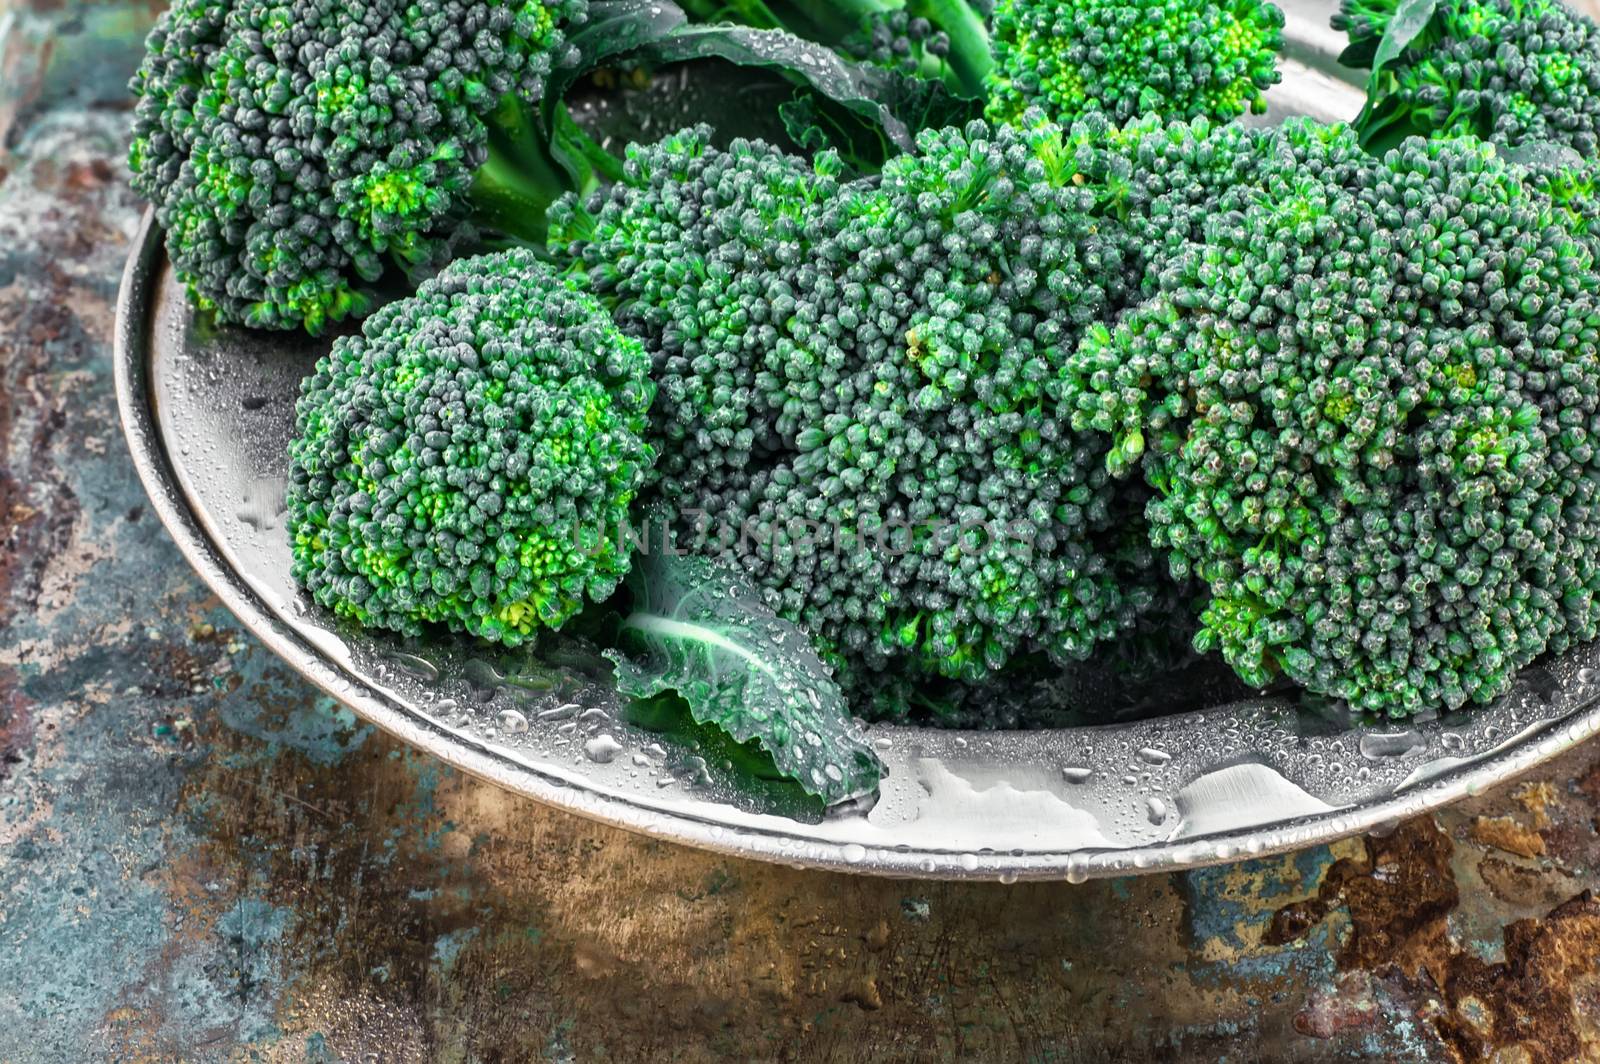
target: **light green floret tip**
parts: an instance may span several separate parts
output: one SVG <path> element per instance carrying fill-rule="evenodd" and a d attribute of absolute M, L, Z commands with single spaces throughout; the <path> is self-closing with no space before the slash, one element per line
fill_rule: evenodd
<path fill-rule="evenodd" d="M 1165 0 L 1156 4 L 1124 0 L 1001 0 L 995 10 L 992 39 L 996 64 L 989 78 L 988 116 L 995 121 L 1016 122 L 1035 105 L 1063 124 L 1095 111 L 1119 120 L 1154 113 L 1168 119 L 1208 118 L 1223 121 L 1265 109 L 1264 91 L 1280 79 L 1275 60 L 1282 45 L 1283 13 L 1262 0 Z"/>
<path fill-rule="evenodd" d="M 410 298 L 391 303 L 369 319 L 361 335 L 339 339 L 303 386 L 290 453 L 289 522 L 296 579 L 320 605 L 362 623 L 416 635 L 430 622 L 514 646 L 543 628 L 558 628 L 585 605 L 609 597 L 630 567 L 621 545 L 631 504 L 650 479 L 656 451 L 643 437 L 653 394 L 646 351 L 638 341 L 623 334 L 592 295 L 558 276 L 530 251 L 518 250 L 456 262 Z"/>

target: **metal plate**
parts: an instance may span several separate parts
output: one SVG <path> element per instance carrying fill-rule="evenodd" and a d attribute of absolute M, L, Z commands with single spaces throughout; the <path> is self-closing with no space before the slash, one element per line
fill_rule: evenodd
<path fill-rule="evenodd" d="M 205 326 L 190 315 L 148 218 L 128 264 L 119 301 L 116 380 L 128 442 L 154 508 L 191 564 L 248 629 L 303 674 L 372 723 L 460 768 L 538 801 L 663 838 L 743 856 L 889 875 L 984 879 L 1083 878 L 1194 866 L 1296 848 L 1398 820 L 1481 789 L 1537 764 L 1600 730 L 1600 649 L 1590 645 L 1529 670 L 1509 696 L 1479 712 L 1382 731 L 1340 727 L 1286 703 L 1250 702 L 1125 724 L 1023 732 L 968 732 L 889 726 L 868 729 L 888 771 L 876 803 L 832 811 L 820 820 L 793 815 L 774 796 L 745 790 L 713 757 L 628 724 L 594 648 L 556 638 L 531 656 L 497 653 L 462 639 L 416 643 L 349 629 L 296 595 L 282 523 L 286 453 L 299 381 L 327 345 L 301 337 Z M 1273 112 L 1348 118 L 1360 107 L 1360 90 L 1335 76 L 1331 56 L 1339 45 L 1321 4 L 1288 4 L 1291 43 L 1284 84 L 1273 91 Z"/>

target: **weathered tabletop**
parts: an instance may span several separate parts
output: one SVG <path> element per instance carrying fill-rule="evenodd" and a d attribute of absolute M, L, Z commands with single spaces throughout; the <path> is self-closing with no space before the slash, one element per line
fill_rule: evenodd
<path fill-rule="evenodd" d="M 614 831 L 504 795 L 397 745 L 308 688 L 240 629 L 185 566 L 145 506 L 117 426 L 109 357 L 114 291 L 139 206 L 125 186 L 122 84 L 148 11 L 127 7 L 6 11 L 0 6 L 0 1061 L 169 1060 L 1034 1060 L 1600 1060 L 1600 903 L 1586 893 L 1600 867 L 1600 750 L 1582 749 L 1525 779 L 1389 834 L 1208 871 L 1071 886 L 903 883 L 806 872 L 706 855 Z"/>

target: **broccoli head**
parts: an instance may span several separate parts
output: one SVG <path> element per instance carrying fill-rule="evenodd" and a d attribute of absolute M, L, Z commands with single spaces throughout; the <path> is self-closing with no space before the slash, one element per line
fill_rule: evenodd
<path fill-rule="evenodd" d="M 1373 73 L 1367 105 L 1355 122 L 1365 144 L 1380 149 L 1411 135 L 1476 135 L 1509 147 L 1529 142 L 1560 143 L 1592 158 L 1600 142 L 1600 28 L 1556 0 L 1440 0 L 1430 18 L 1399 55 Z M 1403 6 L 1398 0 L 1344 0 L 1332 26 L 1347 33 L 1351 43 L 1340 61 L 1362 68 L 1374 65 L 1380 44 Z"/>
<path fill-rule="evenodd" d="M 1071 124 L 1072 151 L 1087 185 L 1098 193 L 1098 210 L 1125 228 L 1126 299 L 1119 311 L 1158 290 L 1160 276 L 1189 242 L 1203 238 L 1204 228 L 1225 193 L 1256 181 L 1259 168 L 1272 165 L 1272 148 L 1280 143 L 1265 130 L 1233 122 L 1214 122 L 1204 117 L 1175 122 L 1150 114 L 1118 126 L 1097 114 Z"/>
<path fill-rule="evenodd" d="M 1076 426 L 1112 434 L 1108 465 L 1119 474 L 1138 468 L 1154 492 L 1146 511 L 1152 545 L 1167 554 L 1174 576 L 1198 578 L 1208 589 L 1198 644 L 1217 647 L 1245 681 L 1262 686 L 1278 675 L 1372 713 L 1396 716 L 1490 700 L 1535 656 L 1595 631 L 1598 458 L 1592 441 L 1600 399 L 1599 322 L 1592 250 L 1564 225 L 1561 210 L 1479 140 L 1412 142 L 1381 160 L 1364 156 L 1352 130 L 1296 120 L 1268 133 L 1253 180 L 1220 195 L 1202 240 L 1190 244 L 1161 275 L 1159 292 L 1114 325 L 1091 329 L 1062 379 L 1064 401 L 1077 405 Z"/>
<path fill-rule="evenodd" d="M 674 505 L 731 497 L 746 488 L 767 457 L 785 449 L 771 417 L 756 405 L 755 390 L 764 345 L 778 341 L 779 316 L 790 301 L 782 270 L 797 266 L 806 244 L 811 205 L 837 186 L 831 154 L 812 163 L 760 142 L 737 139 L 724 150 L 712 146 L 709 126 L 670 134 L 652 145 L 627 147 L 621 181 L 583 203 L 574 195 L 557 202 L 550 212 L 550 240 L 557 259 L 578 264 L 590 288 L 608 305 L 624 330 L 650 341 L 658 394 L 650 428 L 658 450 L 662 490 Z"/>
<path fill-rule="evenodd" d="M 622 324 L 651 348 L 662 393 L 653 420 L 664 460 L 660 491 L 721 555 L 755 577 L 779 612 L 809 627 L 837 660 L 856 670 L 903 666 L 956 679 L 980 679 L 1031 647 L 1063 660 L 1084 658 L 1096 643 L 1126 630 L 1156 599 L 1154 553 L 1123 524 L 1140 516 L 1137 491 L 1114 497 L 1099 434 L 1072 432 L 1070 415 L 1045 388 L 1084 330 L 1122 304 L 1129 272 L 1122 226 L 1095 213 L 1099 192 L 1084 183 L 1075 142 L 1041 119 L 1026 129 L 980 123 L 923 134 L 915 151 L 891 160 L 878 178 L 845 180 L 827 152 L 809 163 L 747 141 L 717 151 L 703 128 L 630 150 L 626 180 L 583 204 L 565 200 L 551 215 L 556 255 L 577 263 Z"/>
<path fill-rule="evenodd" d="M 584 604 L 607 597 L 630 568 L 622 534 L 632 500 L 646 486 L 655 453 L 643 437 L 652 391 L 648 357 L 638 342 L 622 334 L 594 298 L 559 277 L 528 250 L 458 260 L 408 298 L 387 304 L 366 321 L 362 335 L 340 338 L 303 384 L 292 444 L 288 506 L 294 576 L 320 604 L 363 623 L 414 634 L 431 622 L 515 646 L 541 626 L 557 628 Z"/>
<path fill-rule="evenodd" d="M 998 121 L 1018 121 L 1030 107 L 1038 107 L 1063 124 L 1092 112 L 1104 113 L 1119 122 L 1142 114 L 1157 114 L 1169 119 L 1208 118 L 1224 120 L 1265 109 L 1264 91 L 1279 80 L 1275 59 L 1282 46 L 1283 13 L 1264 0 L 1166 0 L 1155 4 L 1133 0 L 1000 0 L 994 13 L 992 36 L 995 64 L 989 79 L 988 117 Z"/>
<path fill-rule="evenodd" d="M 195 302 L 227 322 L 318 331 L 331 322 L 368 310 L 371 284 L 391 265 L 408 271 L 438 265 L 453 234 L 468 220 L 536 238 L 544 206 L 564 188 L 534 137 L 529 105 L 541 98 L 551 68 L 572 59 L 565 28 L 584 18 L 587 0 L 230 0 L 221 4 L 179 0 L 161 18 L 148 40 L 146 56 L 130 85 L 137 99 L 130 159 L 136 189 L 154 205 L 174 268 Z"/>

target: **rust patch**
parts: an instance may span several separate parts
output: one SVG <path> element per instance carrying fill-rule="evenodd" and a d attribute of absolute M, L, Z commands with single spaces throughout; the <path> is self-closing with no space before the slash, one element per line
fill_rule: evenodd
<path fill-rule="evenodd" d="M 72 317 L 67 287 L 52 285 L 48 299 L 0 299 L 0 395 L 16 397 L 21 401 L 0 402 L 0 630 L 4 630 L 16 616 L 30 613 L 39 591 L 39 581 L 50 559 L 68 546 L 79 507 L 78 499 L 60 476 L 48 452 L 65 423 L 63 400 L 42 383 L 52 371 L 52 352 L 64 342 L 82 344 L 86 339 Z"/>
<path fill-rule="evenodd" d="M 1405 823 L 1388 838 L 1367 838 L 1365 860 L 1344 859 L 1329 867 L 1315 896 L 1279 909 L 1263 940 L 1280 945 L 1301 937 L 1337 907 L 1347 909 L 1351 931 L 1335 957 L 1340 971 L 1402 976 L 1418 998 L 1435 1002 L 1417 1011 L 1459 1061 L 1481 1060 L 1503 1051 L 1534 1064 L 1558 1064 L 1595 1057 L 1599 1050 L 1583 1020 L 1579 994 L 1600 963 L 1600 903 L 1589 890 L 1555 907 L 1542 919 L 1521 919 L 1503 928 L 1505 961 L 1491 962 L 1453 942 L 1446 920 L 1460 898 L 1450 867 L 1453 845 L 1430 817 Z M 1525 901 L 1536 897 L 1539 875 L 1489 856 L 1478 866 L 1485 882 L 1499 896 Z M 1308 1034 L 1337 1030 L 1345 1014 L 1336 1004 L 1346 995 L 1333 995 L 1326 1001 L 1312 1000 L 1296 1020 L 1296 1028 Z"/>
<path fill-rule="evenodd" d="M 1494 897 L 1509 904 L 1525 908 L 1548 907 L 1558 902 L 1572 888 L 1570 882 L 1553 881 L 1537 869 L 1524 866 L 1490 855 L 1483 858 L 1476 867 L 1479 877 Z M 1560 894 L 1552 893 L 1564 887 Z"/>
<path fill-rule="evenodd" d="M 1551 825 L 1552 821 L 1550 811 L 1561 806 L 1556 789 L 1548 781 L 1536 781 L 1523 784 L 1515 789 L 1511 796 L 1530 816 L 1533 828 L 1541 831 Z"/>
<path fill-rule="evenodd" d="M 1588 890 L 1552 910 L 1545 918 L 1519 920 L 1504 928 L 1505 962 L 1487 963 L 1470 954 L 1457 953 L 1442 987 L 1451 1010 L 1434 1019 L 1436 1031 L 1465 1060 L 1486 1058 L 1498 1049 L 1519 1048 L 1533 1064 L 1558 1064 L 1595 1057 L 1596 1046 L 1584 1035 L 1572 986 L 1581 977 L 1594 974 L 1600 949 L 1600 903 Z M 1470 1000 L 1483 1010 L 1471 1023 L 1459 1007 Z"/>
<path fill-rule="evenodd" d="M 1483 845 L 1522 857 L 1531 858 L 1543 855 L 1545 851 L 1544 839 L 1536 830 L 1520 823 L 1513 817 L 1508 815 L 1495 817 L 1478 817 L 1470 825 L 1469 832 L 1473 840 Z"/>
<path fill-rule="evenodd" d="M 1575 780 L 1576 789 L 1593 803 L 1600 803 L 1600 759 L 1597 759 Z"/>
<path fill-rule="evenodd" d="M 1383 964 L 1395 964 L 1408 976 L 1414 975 L 1443 948 L 1446 937 L 1445 917 L 1458 904 L 1459 892 L 1449 867 L 1454 845 L 1430 818 L 1422 818 L 1404 823 L 1388 836 L 1365 838 L 1365 860 L 1343 858 L 1329 867 L 1315 897 L 1278 909 L 1262 938 L 1267 945 L 1283 945 L 1302 937 L 1340 904 L 1350 912 L 1350 932 L 1336 958 L 1339 968 L 1373 970 Z"/>
<path fill-rule="evenodd" d="M 1378 1018 L 1379 1008 L 1373 989 L 1371 976 L 1365 972 L 1345 972 L 1339 974 L 1331 985 L 1315 989 L 1300 1012 L 1294 1016 L 1293 1025 L 1296 1031 L 1310 1037 L 1329 1039 L 1344 1031 L 1371 1027 Z"/>
<path fill-rule="evenodd" d="M 80 193 L 94 191 L 101 188 L 115 179 L 116 174 L 108 160 L 102 157 L 95 157 L 88 160 L 71 162 L 67 165 L 64 177 L 66 188 Z"/>

